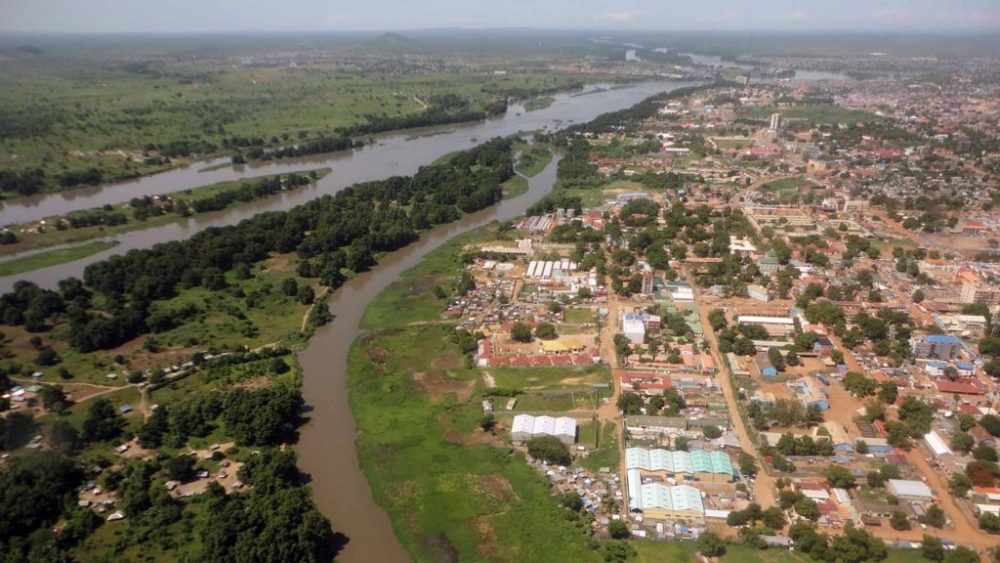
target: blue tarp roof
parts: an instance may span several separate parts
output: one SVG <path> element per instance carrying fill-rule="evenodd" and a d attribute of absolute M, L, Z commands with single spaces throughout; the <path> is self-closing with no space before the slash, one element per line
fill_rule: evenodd
<path fill-rule="evenodd" d="M 946 335 L 936 334 L 934 335 L 929 335 L 925 337 L 926 341 L 930 343 L 939 344 L 949 343 L 956 344 L 961 343 L 958 337 L 951 335 Z"/>

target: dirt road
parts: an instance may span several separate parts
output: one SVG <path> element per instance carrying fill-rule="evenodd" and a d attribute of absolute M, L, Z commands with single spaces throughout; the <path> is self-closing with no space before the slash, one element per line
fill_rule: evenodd
<path fill-rule="evenodd" d="M 735 431 L 739 439 L 743 451 L 753 456 L 757 462 L 759 468 L 754 485 L 754 498 L 757 503 L 766 508 L 776 505 L 774 479 L 766 472 L 765 467 L 758 455 L 757 448 L 750 436 L 742 417 L 737 403 L 735 390 L 732 385 L 730 369 L 723 359 L 719 349 L 717 338 L 708 319 L 709 307 L 703 303 L 703 299 L 689 271 L 687 275 L 688 281 L 694 289 L 695 303 L 704 333 L 704 337 L 708 341 L 713 360 L 718 368 L 716 379 L 722 390 Z"/>
<path fill-rule="evenodd" d="M 600 405 L 597 412 L 598 420 L 602 423 L 609 421 L 615 425 L 615 431 L 619 456 L 619 463 L 618 472 L 624 484 L 626 474 L 624 421 L 618 409 L 617 404 L 621 391 L 617 354 L 614 345 L 614 337 L 618 330 L 618 326 L 621 310 L 621 303 L 608 284 L 609 292 L 607 305 L 608 313 L 602 321 L 600 335 L 600 355 L 611 367 L 613 393 L 607 404 Z M 623 487 L 623 507 L 622 516 L 627 515 L 629 503 L 627 487 Z"/>

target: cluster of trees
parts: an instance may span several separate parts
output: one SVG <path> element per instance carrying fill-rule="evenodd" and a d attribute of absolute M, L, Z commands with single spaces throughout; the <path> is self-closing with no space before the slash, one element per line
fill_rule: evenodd
<path fill-rule="evenodd" d="M 302 142 L 298 144 L 270 149 L 266 149 L 258 145 L 253 146 L 245 153 L 238 153 L 233 158 L 233 163 L 238 164 L 250 160 L 260 160 L 265 161 L 327 153 L 349 149 L 362 146 L 362 142 L 353 140 L 350 136 L 344 135 L 333 137 L 322 137 Z"/>
<path fill-rule="evenodd" d="M 786 519 L 784 511 L 781 507 L 774 506 L 762 511 L 760 504 L 754 503 L 750 503 L 745 509 L 738 511 L 731 511 L 727 517 L 727 525 L 734 526 L 754 525 L 758 522 L 762 522 L 767 528 L 774 530 L 781 530 L 786 525 Z"/>
<path fill-rule="evenodd" d="M 138 432 L 139 441 L 146 448 L 157 448 L 164 445 L 176 448 L 182 447 L 190 438 L 208 436 L 217 426 L 219 421 L 223 422 L 227 434 L 235 438 L 237 444 L 249 446 L 271 446 L 294 441 L 297 427 L 301 424 L 303 401 L 299 391 L 283 385 L 256 389 L 238 388 L 225 393 L 213 392 L 203 394 L 170 408 L 162 406 L 154 410 Z"/>
<path fill-rule="evenodd" d="M 111 226 L 124 224 L 128 222 L 128 218 L 123 212 L 115 210 L 109 205 L 99 209 L 86 210 L 70 214 L 64 217 L 62 221 L 56 225 L 65 225 L 71 228 L 82 228 L 97 225 L 104 225 Z"/>
<path fill-rule="evenodd" d="M 542 437 L 533 438 L 526 443 L 527 447 L 528 453 L 532 458 L 539 459 L 551 464 L 568 465 L 573 461 L 568 447 L 556 437 L 552 436 L 540 436 Z"/>
<path fill-rule="evenodd" d="M 68 171 L 61 174 L 57 177 L 58 184 L 62 187 L 73 187 L 81 185 L 96 185 L 100 184 L 103 178 L 103 174 L 101 170 L 97 168 L 92 167 L 84 170 Z"/>
<path fill-rule="evenodd" d="M 837 561 L 847 563 L 859 563 L 863 561 L 881 561 L 887 558 L 888 552 L 885 542 L 866 531 L 855 528 L 850 522 L 846 525 L 842 534 L 831 537 L 827 534 L 818 532 L 815 523 L 801 521 L 792 525 L 789 529 L 789 534 L 795 545 L 797 552 L 809 554 L 810 558 L 819 561 Z"/>
<path fill-rule="evenodd" d="M 15 193 L 19 195 L 31 195 L 37 193 L 45 186 L 46 178 L 44 171 L 38 168 L 33 168 L 18 172 L 11 170 L 0 170 L 0 191 L 8 193 Z"/>
<path fill-rule="evenodd" d="M 782 454 L 788 456 L 796 455 L 799 456 L 830 456 L 834 455 L 834 448 L 830 439 L 821 437 L 815 440 L 810 436 L 806 435 L 797 437 L 790 433 L 784 433 L 774 447 Z"/>
<path fill-rule="evenodd" d="M 284 177 L 274 176 L 266 178 L 253 182 L 246 182 L 235 188 L 221 191 L 209 197 L 191 200 L 190 207 L 195 213 L 200 213 L 224 209 L 235 202 L 247 202 L 263 198 L 281 191 L 286 188 L 290 189 L 310 183 L 311 178 L 293 173 Z"/>
<path fill-rule="evenodd" d="M 824 421 L 823 412 L 816 406 L 804 407 L 798 400 L 778 399 L 772 407 L 762 407 L 759 403 L 751 402 L 747 409 L 747 414 L 755 428 L 762 430 L 769 428 L 771 423 L 781 427 L 788 427 L 792 426 L 807 427 L 814 426 Z"/>
<path fill-rule="evenodd" d="M 0 546 L 6 559 L 13 561 L 44 560 L 63 560 L 62 555 L 100 524 L 100 519 L 88 509 L 69 509 L 74 505 L 76 488 L 82 483 L 83 473 L 76 463 L 60 455 L 49 452 L 32 452 L 10 460 L 0 472 Z M 68 523 L 58 535 L 51 531 L 52 526 L 64 515 Z"/>
<path fill-rule="evenodd" d="M 180 289 L 199 285 L 214 290 L 225 289 L 224 271 L 257 263 L 273 252 L 297 251 L 302 262 L 299 274 L 319 277 L 322 284 L 335 289 L 346 280 L 340 269 L 363 271 L 375 263 L 375 253 L 394 250 L 416 240 L 418 231 L 494 204 L 502 197 L 500 184 L 513 174 L 510 141 L 495 139 L 436 165 L 425 167 L 412 177 L 397 177 L 353 186 L 333 196 L 324 196 L 291 210 L 262 214 L 231 227 L 208 229 L 187 240 L 161 244 L 145 250 L 137 250 L 88 266 L 83 277 L 87 287 L 72 278 L 60 284 L 60 292 L 47 291 L 26 283 L 18 284 L 13 292 L 0 297 L 0 322 L 11 325 L 24 324 L 28 330 L 45 330 L 49 318 L 65 312 L 70 322 L 70 339 L 74 347 L 84 352 L 115 347 L 150 330 L 146 321 L 152 303 L 175 296 Z M 90 301 L 91 289 L 104 295 L 104 311 L 94 311 Z"/>
<path fill-rule="evenodd" d="M 650 398 L 647 403 L 640 394 L 627 391 L 623 391 L 620 395 L 616 405 L 625 415 L 635 415 L 642 414 L 645 408 L 645 414 L 667 416 L 679 416 L 681 412 L 686 406 L 686 402 L 682 394 L 674 388 L 669 388 L 661 395 Z M 721 433 L 716 427 L 715 432 Z M 707 433 L 714 433 L 711 429 Z"/>

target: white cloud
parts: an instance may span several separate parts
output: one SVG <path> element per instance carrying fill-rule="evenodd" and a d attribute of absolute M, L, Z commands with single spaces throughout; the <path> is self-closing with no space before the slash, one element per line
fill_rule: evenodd
<path fill-rule="evenodd" d="M 326 20 L 327 27 L 335 27 L 342 26 L 349 23 L 353 18 L 353 13 L 332 13 L 327 15 Z"/>
<path fill-rule="evenodd" d="M 630 23 L 636 20 L 639 14 L 628 10 L 623 10 L 623 11 L 608 13 L 603 15 L 602 19 L 617 23 Z"/>

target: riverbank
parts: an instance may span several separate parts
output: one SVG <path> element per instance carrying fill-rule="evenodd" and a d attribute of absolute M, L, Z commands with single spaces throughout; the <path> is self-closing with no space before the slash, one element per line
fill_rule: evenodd
<path fill-rule="evenodd" d="M 97 238 L 113 237 L 124 233 L 188 221 L 192 217 L 205 217 L 228 210 L 237 209 L 249 203 L 278 196 L 282 193 L 314 185 L 330 173 L 331 167 L 297 171 L 279 175 L 266 175 L 206 185 L 176 193 L 171 197 L 157 197 L 150 201 L 140 200 L 147 207 L 155 207 L 157 214 L 139 217 L 140 208 L 132 204 L 110 209 L 106 206 L 73 212 L 64 216 L 48 217 L 40 221 L 7 227 L 19 238 L 16 243 L 0 246 L 0 258 L 50 247 L 86 241 Z M 291 175 L 309 178 L 308 183 L 288 182 L 279 191 L 258 196 L 251 193 L 240 198 L 232 197 L 230 202 L 212 202 L 210 210 L 198 211 L 203 206 L 209 206 L 208 202 L 214 198 L 225 197 L 245 185 L 253 185 L 276 179 L 286 179 Z M 11 275 L 84 257 L 89 254 L 80 254 L 57 262 L 41 263 L 33 268 L 7 273 L 3 265 L 8 262 L 0 262 L 0 275 Z M 29 256 L 23 258 L 27 264 Z M 77 227 L 72 224 L 87 225 Z"/>

